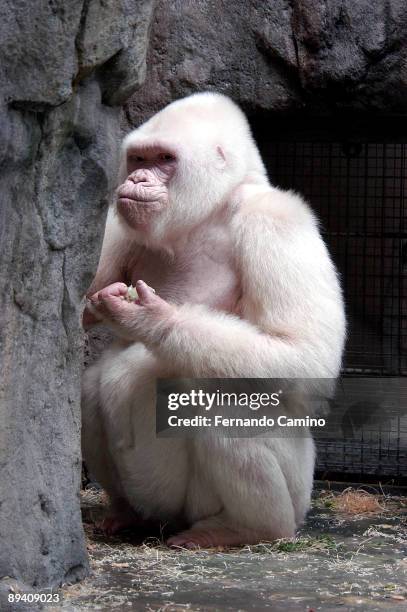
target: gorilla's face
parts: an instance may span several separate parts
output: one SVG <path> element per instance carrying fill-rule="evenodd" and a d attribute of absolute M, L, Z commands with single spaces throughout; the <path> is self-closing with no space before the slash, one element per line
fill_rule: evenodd
<path fill-rule="evenodd" d="M 142 148 L 132 147 L 127 153 L 127 167 L 128 175 L 125 181 L 118 189 L 117 210 L 131 228 L 140 229 L 146 226 L 151 218 L 168 206 L 168 188 L 177 166 L 177 159 L 174 151 L 155 146 L 143 146 Z"/>

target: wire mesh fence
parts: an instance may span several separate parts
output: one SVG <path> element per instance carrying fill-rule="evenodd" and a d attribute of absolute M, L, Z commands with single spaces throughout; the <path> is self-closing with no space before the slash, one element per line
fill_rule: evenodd
<path fill-rule="evenodd" d="M 345 122 L 341 124 L 308 121 L 306 129 L 290 121 L 274 123 L 265 120 L 253 125 L 255 136 L 260 145 L 272 182 L 281 187 L 299 192 L 308 200 L 320 219 L 323 236 L 340 273 L 345 296 L 348 324 L 348 333 L 343 372 L 344 376 L 400 377 L 407 376 L 407 228 L 406 221 L 407 169 L 407 140 L 395 129 L 386 129 L 386 124 L 358 126 L 357 130 L 348 129 Z M 340 442 L 333 440 L 318 440 L 318 468 L 326 473 L 399 477 L 407 476 L 407 419 L 405 412 L 377 428 L 359 423 L 350 436 Z M 367 407 L 372 398 L 365 398 Z"/>

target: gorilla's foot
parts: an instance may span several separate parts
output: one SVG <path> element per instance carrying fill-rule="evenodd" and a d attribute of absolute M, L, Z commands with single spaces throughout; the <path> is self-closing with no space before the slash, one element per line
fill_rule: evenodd
<path fill-rule="evenodd" d="M 253 531 L 246 530 L 240 531 L 224 527 L 192 528 L 170 537 L 167 541 L 167 545 L 171 547 L 178 547 L 190 549 L 211 548 L 221 546 L 226 546 L 230 547 L 258 543 L 261 538 Z"/>
<path fill-rule="evenodd" d="M 144 525 L 145 521 L 141 515 L 134 511 L 125 499 L 121 498 L 113 498 L 110 507 L 105 517 L 101 520 L 95 523 L 95 528 L 107 535 L 111 536 L 129 528 L 139 528 Z"/>
<path fill-rule="evenodd" d="M 102 520 L 95 523 L 95 527 L 97 530 L 102 532 L 106 535 L 112 536 L 126 529 L 133 527 L 139 527 L 143 524 L 143 520 L 134 515 L 120 514 L 111 513 Z"/>

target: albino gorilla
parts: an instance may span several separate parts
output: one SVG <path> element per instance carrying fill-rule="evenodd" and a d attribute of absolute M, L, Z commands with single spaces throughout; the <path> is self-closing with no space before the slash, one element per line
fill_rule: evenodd
<path fill-rule="evenodd" d="M 183 517 L 189 528 L 169 538 L 168 545 L 190 547 L 245 544 L 292 536 L 309 508 L 314 466 L 314 446 L 311 438 L 215 438 L 175 439 L 155 437 L 155 382 L 157 377 L 306 377 L 335 378 L 339 374 L 345 331 L 343 303 L 336 272 L 318 230 L 318 222 L 300 196 L 271 186 L 244 114 L 230 99 L 218 94 L 202 93 L 174 102 L 124 138 L 117 202 L 109 213 L 99 267 L 88 294 L 90 300 L 84 314 L 84 327 L 103 321 L 115 332 L 117 339 L 83 375 L 83 452 L 89 468 L 111 496 L 112 512 L 103 527 L 111 533 L 140 520 L 154 518 L 167 521 Z M 134 303 L 123 300 L 129 283 L 136 286 L 140 298 Z"/>

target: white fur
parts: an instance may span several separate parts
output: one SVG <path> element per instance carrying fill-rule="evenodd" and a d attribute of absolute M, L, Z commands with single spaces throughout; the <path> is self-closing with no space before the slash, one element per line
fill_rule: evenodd
<path fill-rule="evenodd" d="M 314 215 L 298 195 L 271 187 L 244 115 L 228 98 L 206 92 L 173 103 L 125 138 L 122 152 L 145 141 L 175 146 L 181 163 L 169 189 L 170 204 L 146 235 L 123 228 L 114 212 L 110 215 L 99 269 L 91 290 L 95 291 L 118 279 L 124 264 L 137 269 L 137 243 L 151 249 L 151 260 L 161 251 L 168 253 L 168 262 L 158 274 L 157 293 L 175 305 L 170 316 L 159 319 L 147 313 L 134 322 L 137 341 L 108 349 L 100 361 L 85 372 L 83 396 L 83 451 L 90 468 L 114 498 L 123 498 L 146 517 L 172 518 L 184 514 L 192 527 L 188 534 L 208 532 L 233 543 L 251 543 L 263 538 L 291 537 L 309 507 L 314 464 L 314 447 L 311 438 L 194 439 L 157 439 L 155 435 L 155 381 L 157 376 L 236 377 L 336 377 L 340 370 L 345 331 L 343 303 L 336 272 L 318 230 Z M 123 160 L 121 180 L 125 177 Z"/>

